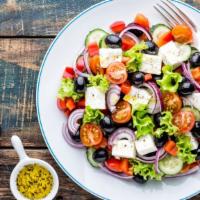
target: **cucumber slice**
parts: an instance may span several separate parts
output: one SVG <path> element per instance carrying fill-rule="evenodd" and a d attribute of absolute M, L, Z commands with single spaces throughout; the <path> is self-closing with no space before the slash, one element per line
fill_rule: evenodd
<path fill-rule="evenodd" d="M 181 109 L 184 111 L 190 111 L 194 113 L 195 119 L 196 121 L 200 121 L 200 113 L 196 108 L 188 106 L 185 107 Z"/>
<path fill-rule="evenodd" d="M 93 155 L 95 151 L 95 149 L 93 148 L 88 148 L 86 152 L 87 158 L 87 159 L 92 166 L 96 168 L 99 168 L 99 163 L 98 163 L 93 159 Z"/>
<path fill-rule="evenodd" d="M 179 56 L 180 60 L 185 61 L 189 59 L 191 55 L 191 46 L 183 44 L 176 43 L 176 46 L 180 49 Z"/>
<path fill-rule="evenodd" d="M 165 158 L 160 161 L 159 162 L 159 168 L 164 174 L 169 175 L 173 175 L 177 174 L 182 170 L 183 166 L 183 162 L 180 158 L 172 156 L 166 156 Z"/>
<path fill-rule="evenodd" d="M 100 40 L 104 37 L 108 35 L 108 33 L 103 30 L 99 28 L 95 29 L 89 32 L 86 37 L 85 42 L 85 46 L 88 46 L 89 43 L 97 42 L 95 43 L 99 44 Z"/>
<path fill-rule="evenodd" d="M 157 43 L 158 39 L 160 36 L 161 35 L 170 31 L 170 28 L 167 26 L 163 24 L 155 24 L 157 25 L 152 26 L 151 31 L 153 39 L 154 42 Z"/>
<path fill-rule="evenodd" d="M 107 46 L 105 42 L 105 39 L 107 35 L 102 38 L 101 39 L 99 43 L 99 47 L 102 48 L 107 48 Z"/>

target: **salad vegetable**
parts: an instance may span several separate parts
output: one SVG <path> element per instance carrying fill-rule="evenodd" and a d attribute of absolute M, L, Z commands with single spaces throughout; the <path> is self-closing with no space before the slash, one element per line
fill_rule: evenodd
<path fill-rule="evenodd" d="M 110 26 L 110 33 L 98 27 L 90 31 L 83 40 L 85 46 L 81 54 L 77 56 L 75 66 L 65 68 L 62 77 L 57 99 L 57 106 L 66 117 L 66 123 L 63 127 L 62 131 L 65 141 L 74 148 L 85 150 L 87 159 L 90 165 L 96 169 L 123 180 L 132 180 L 138 183 L 143 184 L 151 180 L 160 181 L 168 177 L 176 177 L 189 175 L 199 169 L 197 164 L 200 160 L 200 147 L 199 143 L 200 131 L 200 51 L 194 47 L 191 29 L 185 25 L 177 25 L 172 28 L 160 23 L 152 26 L 149 19 L 140 12 L 135 17 L 133 22 L 127 24 L 123 21 L 115 21 Z"/>

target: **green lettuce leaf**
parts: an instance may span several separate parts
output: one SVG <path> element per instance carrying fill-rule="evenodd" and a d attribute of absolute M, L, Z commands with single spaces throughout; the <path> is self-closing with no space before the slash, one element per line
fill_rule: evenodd
<path fill-rule="evenodd" d="M 185 163 L 191 164 L 191 163 L 195 162 L 196 155 L 191 153 L 192 149 L 191 140 L 189 136 L 185 135 L 180 135 L 175 139 L 177 139 L 176 143 L 178 150 L 178 157 L 182 159 Z"/>
<path fill-rule="evenodd" d="M 104 117 L 104 114 L 97 109 L 93 109 L 89 106 L 88 105 L 85 109 L 85 110 L 83 118 L 83 122 L 84 124 L 86 123 L 90 123 L 90 122 L 94 123 L 99 124 L 100 120 Z"/>
<path fill-rule="evenodd" d="M 143 50 L 148 48 L 146 44 L 144 43 L 146 42 L 142 42 L 138 44 L 137 44 L 130 49 L 128 51 L 124 52 L 124 56 L 129 57 L 130 59 L 127 64 L 127 70 L 130 72 L 134 72 L 139 70 L 142 63 L 142 59 L 143 55 L 141 52 Z"/>
<path fill-rule="evenodd" d="M 72 97 L 74 101 L 78 101 L 80 98 L 84 96 L 85 95 L 81 93 L 77 93 L 75 90 L 74 81 L 71 79 L 67 79 L 63 78 L 61 81 L 61 83 L 60 87 L 58 91 L 58 98 L 63 99 L 67 97 Z"/>
<path fill-rule="evenodd" d="M 138 174 L 144 178 L 146 180 L 156 180 L 161 181 L 162 179 L 163 174 L 161 173 L 158 174 L 156 173 L 154 164 L 149 164 L 143 163 L 139 161 L 134 160 L 130 160 L 130 163 L 132 166 L 133 173 L 137 175 Z"/>
<path fill-rule="evenodd" d="M 178 90 L 179 84 L 182 80 L 182 76 L 178 73 L 172 71 L 173 69 L 173 67 L 169 65 L 167 65 L 162 68 L 163 75 L 164 74 L 162 79 L 161 80 L 157 80 L 157 83 L 160 87 L 161 91 L 177 92 L 176 91 Z"/>
<path fill-rule="evenodd" d="M 141 106 L 138 110 L 133 111 L 133 126 L 136 127 L 137 131 L 136 132 L 136 136 L 139 140 L 139 138 L 148 134 L 152 134 L 153 132 L 154 126 L 155 126 L 153 122 L 153 119 L 149 116 L 148 112 L 148 108 L 147 110 L 146 106 L 142 105 Z"/>
<path fill-rule="evenodd" d="M 88 79 L 89 83 L 87 85 L 88 87 L 97 86 L 104 92 L 106 92 L 109 88 L 109 82 L 105 76 L 101 75 L 97 75 L 95 76 L 91 75 L 91 77 L 90 75 Z"/>
<path fill-rule="evenodd" d="M 167 133 L 169 135 L 175 135 L 173 134 L 177 133 L 178 129 L 177 127 L 173 125 L 172 120 L 173 116 L 172 116 L 171 112 L 167 111 L 163 112 L 162 111 L 162 116 L 160 122 L 160 127 L 156 129 L 156 131 L 154 133 L 155 136 L 159 138 L 161 137 L 163 133 Z"/>

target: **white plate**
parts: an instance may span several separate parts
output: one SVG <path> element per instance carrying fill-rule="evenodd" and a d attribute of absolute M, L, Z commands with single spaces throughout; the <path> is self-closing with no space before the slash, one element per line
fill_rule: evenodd
<path fill-rule="evenodd" d="M 95 195 L 103 199 L 110 199 L 119 200 L 124 199 L 128 200 L 135 199 L 143 199 L 154 200 L 156 199 L 169 200 L 185 199 L 200 193 L 200 173 L 183 178 L 178 178 L 169 180 L 162 182 L 150 182 L 144 185 L 139 185 L 133 182 L 128 182 L 117 179 L 91 167 L 88 163 L 84 151 L 75 149 L 66 144 L 62 136 L 61 131 L 62 124 L 66 121 L 64 115 L 57 109 L 56 102 L 57 91 L 59 87 L 63 69 L 68 65 L 72 65 L 78 53 L 84 44 L 84 40 L 86 35 L 91 29 L 99 27 L 108 30 L 109 25 L 114 21 L 119 20 L 124 20 L 131 23 L 135 14 L 139 12 L 144 13 L 150 20 L 152 24 L 163 21 L 159 14 L 152 8 L 157 0 L 107 0 L 93 6 L 81 13 L 63 28 L 51 45 L 44 58 L 39 75 L 37 86 L 37 112 L 42 134 L 49 149 L 52 155 L 58 164 L 67 175 L 82 188 Z M 186 4 L 176 1 L 175 3 L 184 11 L 199 25 L 200 12 Z"/>

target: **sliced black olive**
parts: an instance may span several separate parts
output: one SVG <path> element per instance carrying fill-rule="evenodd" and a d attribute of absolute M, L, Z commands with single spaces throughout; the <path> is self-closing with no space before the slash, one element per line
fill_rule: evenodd
<path fill-rule="evenodd" d="M 104 136 L 108 138 L 115 130 L 117 128 L 113 127 L 115 128 L 111 128 L 105 129 L 106 128 L 103 129 L 104 133 Z"/>
<path fill-rule="evenodd" d="M 144 155 L 147 157 L 151 157 L 156 155 L 156 151 L 154 152 L 152 152 Z"/>
<path fill-rule="evenodd" d="M 83 77 L 80 76 L 76 78 L 75 81 L 75 90 L 78 92 L 84 92 L 86 88 L 86 79 Z"/>
<path fill-rule="evenodd" d="M 104 118 L 100 120 L 100 126 L 104 129 L 110 129 L 115 127 L 115 124 L 109 116 L 104 116 Z"/>
<path fill-rule="evenodd" d="M 186 81 L 187 80 L 183 81 L 179 84 L 178 92 L 181 96 L 185 96 L 190 95 L 194 92 L 195 89 L 193 84 L 189 81 L 188 80 Z"/>
<path fill-rule="evenodd" d="M 160 127 L 160 123 L 162 116 L 162 114 L 160 113 L 158 113 L 153 116 L 154 122 L 156 126 L 156 127 Z"/>
<path fill-rule="evenodd" d="M 108 153 L 106 149 L 101 148 L 99 149 L 98 149 L 94 152 L 93 157 L 93 158 L 95 161 L 100 163 L 106 161 L 108 158 Z"/>
<path fill-rule="evenodd" d="M 80 142 L 80 130 L 78 130 L 75 134 L 71 134 L 71 138 L 76 142 Z"/>
<path fill-rule="evenodd" d="M 153 41 L 148 40 L 148 41 L 145 42 L 145 44 L 146 44 L 148 48 L 142 51 L 143 53 L 153 55 L 157 55 L 158 53 L 159 48 L 158 47 Z"/>
<path fill-rule="evenodd" d="M 147 182 L 148 181 L 144 179 L 143 176 L 139 175 L 135 175 L 133 178 L 134 181 L 140 184 L 143 184 Z"/>
<path fill-rule="evenodd" d="M 168 140 L 168 134 L 167 133 L 163 133 L 163 135 L 159 138 L 155 137 L 157 138 L 154 139 L 156 147 L 160 148 L 163 147 Z"/>
<path fill-rule="evenodd" d="M 156 82 L 156 80 L 161 80 L 163 76 L 163 74 L 157 75 L 155 75 L 154 73 L 153 78 Z"/>
<path fill-rule="evenodd" d="M 190 62 L 192 67 L 195 67 L 200 66 L 200 52 L 195 52 L 195 54 L 194 52 L 190 58 Z"/>
<path fill-rule="evenodd" d="M 131 83 L 135 85 L 139 85 L 143 84 L 144 80 L 144 74 L 141 72 L 135 72 L 134 74 L 133 72 L 130 78 Z"/>
<path fill-rule="evenodd" d="M 138 37 L 142 36 L 143 35 L 143 31 L 142 31 L 135 29 L 131 29 L 133 30 L 129 30 L 129 31 Z"/>
<path fill-rule="evenodd" d="M 120 48 L 122 44 L 122 40 L 121 39 L 118 35 L 113 34 L 109 34 L 111 35 L 106 36 L 105 41 L 106 45 L 112 48 Z"/>
<path fill-rule="evenodd" d="M 191 129 L 192 135 L 196 138 L 200 138 L 200 121 L 196 121 L 194 126 L 192 130 Z"/>

